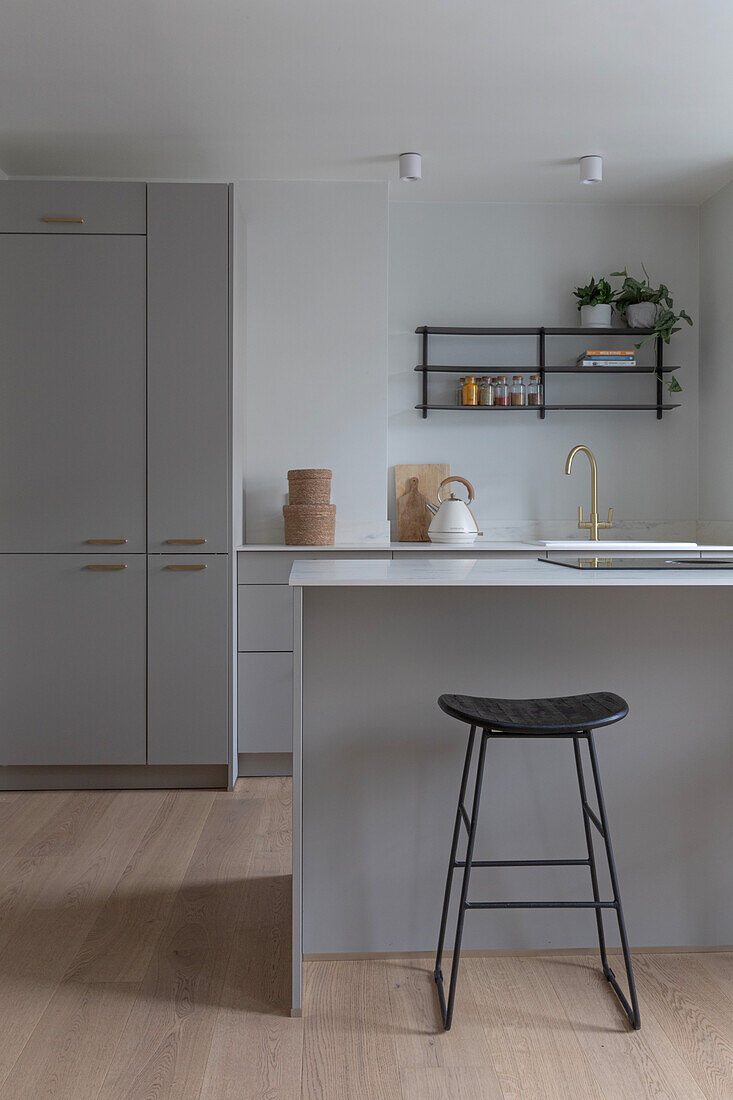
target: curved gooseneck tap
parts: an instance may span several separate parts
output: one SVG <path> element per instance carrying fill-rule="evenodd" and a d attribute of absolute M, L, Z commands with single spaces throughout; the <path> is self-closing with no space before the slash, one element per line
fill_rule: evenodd
<path fill-rule="evenodd" d="M 609 508 L 607 521 L 600 521 L 598 513 L 598 470 L 595 456 L 588 446 L 580 444 L 572 448 L 567 457 L 565 467 L 565 474 L 570 475 L 575 455 L 581 452 L 585 453 L 590 464 L 591 480 L 591 512 L 589 521 L 584 521 L 582 504 L 578 506 L 578 529 L 589 529 L 591 540 L 598 541 L 598 530 L 612 527 L 613 508 Z"/>

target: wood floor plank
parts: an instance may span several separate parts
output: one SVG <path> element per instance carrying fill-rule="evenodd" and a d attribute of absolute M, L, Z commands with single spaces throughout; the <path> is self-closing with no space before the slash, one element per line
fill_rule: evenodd
<path fill-rule="evenodd" d="M 137 984 L 91 984 L 72 982 L 59 985 L 6 1081 L 0 1095 L 9 1098 L 53 1097 L 57 1100 L 96 1100 L 137 991 Z"/>
<path fill-rule="evenodd" d="M 548 1100 L 567 1100 L 567 1096 L 582 1097 L 586 1100 L 603 1100 L 603 1095 L 560 1001 L 538 958 L 530 957 L 473 957 L 465 960 L 465 970 L 462 974 L 472 989 L 486 1033 L 490 1052 L 505 1100 L 521 1100 L 536 1096 Z"/>
<path fill-rule="evenodd" d="M 347 1097 L 351 1100 L 401 1100 L 402 1092 L 398 1065 L 395 1029 L 390 1011 L 387 971 L 383 961 L 360 960 L 356 961 L 314 961 L 306 964 L 304 970 L 304 1030 L 302 1096 L 308 1100 L 335 1100 Z"/>
<path fill-rule="evenodd" d="M 704 1096 L 675 1047 L 652 1012 L 642 1005 L 642 1029 L 636 1032 L 632 1030 L 622 1009 L 604 976 L 597 956 L 554 956 L 543 959 L 541 963 L 563 1005 L 599 1085 L 608 1100 L 626 1100 L 630 1097 L 700 1100 Z M 622 962 L 620 958 L 611 963 L 621 983 Z"/>
<path fill-rule="evenodd" d="M 467 982 L 462 983 L 460 1009 L 456 1013 L 451 1030 L 444 1032 L 433 975 L 434 957 L 387 960 L 388 985 L 392 1016 L 398 1029 L 397 1054 L 400 1069 L 465 1068 L 474 1067 L 481 1070 L 485 1097 L 502 1097 L 500 1086 L 494 1070 L 483 1024 L 471 989 Z M 443 1075 L 442 1079 L 450 1080 L 450 1075 Z M 451 965 L 447 960 L 446 973 Z M 401 1072 L 403 1083 L 406 1075 Z"/>
<path fill-rule="evenodd" d="M 496 1093 L 496 1074 L 492 1067 L 475 1067 L 435 1067 L 428 1069 L 411 1068 L 401 1069 L 400 1074 L 403 1100 L 485 1100 L 495 1096 L 502 1097 L 502 1092 Z"/>
<path fill-rule="evenodd" d="M 54 852 L 64 851 L 53 868 L 46 868 L 45 880 L 30 909 L 25 911 L 10 940 L 0 952 L 0 975 L 4 996 L 0 998 L 0 1082 L 4 1081 L 52 997 L 56 987 L 118 879 L 156 811 L 158 800 L 156 792 L 133 792 L 103 793 L 99 799 L 81 800 L 85 806 L 94 808 L 94 814 L 83 816 L 75 822 L 76 843 L 69 848 L 52 838 L 50 845 Z"/>
<path fill-rule="evenodd" d="M 253 780 L 252 792 L 262 794 L 263 807 L 256 833 L 240 918 L 233 936 L 233 945 L 217 1014 L 201 1096 L 221 1100 L 296 1100 L 300 1097 L 303 1021 L 290 1018 L 291 857 L 290 842 L 290 784 L 275 780 Z"/>
<path fill-rule="evenodd" d="M 202 790 L 161 792 L 159 809 L 124 870 L 120 879 L 65 976 L 67 980 L 91 982 L 141 982 L 176 898 L 181 881 L 194 851 L 215 796 L 214 792 Z"/>
<path fill-rule="evenodd" d="M 733 952 L 700 952 L 694 956 L 724 993 L 733 1001 Z"/>
<path fill-rule="evenodd" d="M 258 799 L 215 799 L 164 930 L 153 955 L 99 1097 L 109 1100 L 199 1100 L 217 1009 L 221 1003 L 224 978 L 233 942 L 233 934 L 246 892 L 246 880 L 253 839 L 262 806 Z"/>
<path fill-rule="evenodd" d="M 636 974 L 641 996 L 647 1002 L 684 1061 L 705 1096 L 730 1100 L 733 1096 L 733 1001 L 727 998 L 699 960 L 692 954 L 645 954 L 637 958 Z"/>

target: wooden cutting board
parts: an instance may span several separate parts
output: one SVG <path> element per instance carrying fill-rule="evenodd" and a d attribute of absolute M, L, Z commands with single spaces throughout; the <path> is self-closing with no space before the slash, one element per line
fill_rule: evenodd
<path fill-rule="evenodd" d="M 422 510 L 418 507 L 413 493 L 411 499 L 400 501 L 410 489 L 410 479 L 417 478 L 417 491 L 428 501 L 433 504 L 437 504 L 437 491 L 440 484 L 450 473 L 450 464 L 425 464 L 395 465 L 395 492 L 397 503 L 398 531 L 398 542 L 422 542 L 429 541 L 427 531 L 432 515 L 423 503 Z"/>

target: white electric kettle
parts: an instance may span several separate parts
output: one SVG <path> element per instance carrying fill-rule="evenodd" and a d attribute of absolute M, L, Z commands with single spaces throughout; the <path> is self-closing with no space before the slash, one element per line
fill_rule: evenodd
<path fill-rule="evenodd" d="M 431 542 L 470 546 L 481 533 L 469 506 L 475 498 L 473 487 L 467 479 L 459 476 L 449 476 L 442 481 L 437 492 L 438 507 L 429 503 L 428 507 L 434 516 L 427 531 Z M 469 494 L 467 503 L 456 497 L 452 491 L 447 499 L 443 499 L 441 492 L 446 485 L 455 482 L 462 483 L 467 489 Z"/>

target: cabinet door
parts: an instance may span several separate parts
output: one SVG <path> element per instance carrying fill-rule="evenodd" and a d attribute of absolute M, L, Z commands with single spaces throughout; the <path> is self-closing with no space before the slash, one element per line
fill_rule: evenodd
<path fill-rule="evenodd" d="M 148 764 L 228 764 L 230 743 L 229 720 L 229 629 L 230 615 L 229 582 L 230 558 L 226 555 L 189 556 L 157 555 L 148 558 Z"/>
<path fill-rule="evenodd" d="M 0 552 L 90 552 L 89 539 L 127 540 L 119 545 L 99 545 L 99 552 L 145 552 L 145 238 L 132 236 L 0 235 Z"/>
<path fill-rule="evenodd" d="M 292 753 L 293 715 L 293 654 L 289 652 L 271 652 L 267 653 L 238 653 L 238 751 L 242 753 Z"/>
<path fill-rule="evenodd" d="M 145 764 L 146 755 L 145 668 L 146 588 L 145 556 L 4 555 L 0 560 L 0 757 L 1 765 L 86 765 Z"/>
<path fill-rule="evenodd" d="M 148 544 L 150 552 L 226 552 L 230 549 L 229 526 L 230 476 L 229 449 L 229 226 L 227 185 L 200 184 L 157 184 L 148 186 Z"/>

